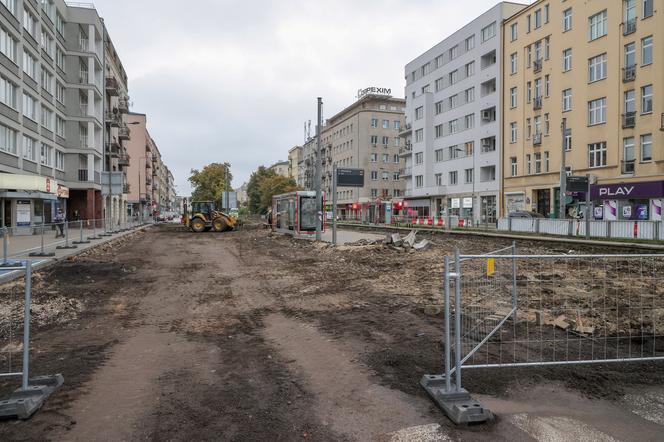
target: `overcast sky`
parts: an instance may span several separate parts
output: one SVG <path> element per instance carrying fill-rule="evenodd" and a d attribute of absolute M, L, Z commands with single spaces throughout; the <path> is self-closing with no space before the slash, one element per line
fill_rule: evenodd
<path fill-rule="evenodd" d="M 201 168 L 208 163 L 230 161 L 234 187 L 241 185 L 257 167 L 286 159 L 290 148 L 303 142 L 303 123 L 310 119 L 315 124 L 317 95 L 324 99 L 324 117 L 328 117 L 353 102 L 358 89 L 369 86 L 390 87 L 394 96 L 403 97 L 405 64 L 495 4 L 495 0 L 327 0 L 200 0 L 196 1 L 154 0 L 96 0 L 95 4 L 105 22 L 129 77 L 132 111 L 147 113 L 149 129 L 176 181 L 179 195 L 188 195 L 191 191 L 187 178 L 192 168 Z"/>

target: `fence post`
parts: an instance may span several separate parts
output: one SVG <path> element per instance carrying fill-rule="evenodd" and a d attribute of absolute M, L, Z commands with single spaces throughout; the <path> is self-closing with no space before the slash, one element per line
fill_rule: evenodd
<path fill-rule="evenodd" d="M 455 247 L 455 389 L 457 393 L 461 392 L 461 314 L 461 285 L 459 249 Z"/>
<path fill-rule="evenodd" d="M 3 266 L 7 266 L 8 264 L 8 240 L 7 235 L 8 237 L 8 231 L 6 226 L 2 228 L 3 234 Z"/>
<path fill-rule="evenodd" d="M 450 321 L 450 283 L 449 279 L 450 277 L 449 258 L 446 254 L 444 258 L 444 310 L 445 344 L 444 361 L 445 373 L 446 391 L 451 392 L 451 372 L 450 368 L 451 350 Z"/>
<path fill-rule="evenodd" d="M 29 256 L 38 257 L 48 257 L 55 256 L 55 253 L 46 253 L 44 250 L 44 230 L 45 224 L 43 219 L 42 218 L 41 231 L 41 241 L 40 252 L 35 252 L 29 253 Z"/>
<path fill-rule="evenodd" d="M 517 268 L 516 253 L 517 255 L 516 247 L 516 243 L 517 242 L 513 241 L 512 246 L 512 255 L 513 253 L 512 262 L 512 273 L 513 271 L 512 280 L 513 287 L 512 290 L 512 305 L 515 310 L 513 316 L 513 320 L 516 324 L 517 318 L 517 313 L 516 309 L 518 304 L 517 279 Z"/>
<path fill-rule="evenodd" d="M 25 391 L 28 389 L 29 373 L 29 356 L 30 334 L 30 315 L 31 293 L 32 263 L 30 260 L 26 260 L 25 277 L 25 288 L 24 311 L 24 322 L 23 345 L 23 356 L 22 379 L 22 390 Z"/>
<path fill-rule="evenodd" d="M 69 222 L 67 219 L 64 223 L 65 239 L 65 245 L 63 246 L 57 246 L 56 249 L 61 249 L 59 250 L 66 249 L 75 249 L 78 247 L 75 245 L 70 245 L 69 242 Z"/>

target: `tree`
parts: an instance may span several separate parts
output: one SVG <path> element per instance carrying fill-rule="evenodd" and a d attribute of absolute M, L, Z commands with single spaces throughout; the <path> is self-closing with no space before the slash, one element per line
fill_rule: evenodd
<path fill-rule="evenodd" d="M 297 190 L 297 185 L 294 179 L 275 174 L 274 176 L 268 177 L 263 180 L 260 185 L 261 203 L 261 212 L 266 211 L 272 204 L 272 200 L 273 196 L 294 191 Z"/>
<path fill-rule="evenodd" d="M 267 212 L 267 207 L 262 207 L 261 199 L 261 184 L 266 178 L 270 178 L 276 176 L 275 172 L 261 165 L 258 169 L 251 174 L 250 179 L 247 185 L 248 206 L 250 213 L 259 213 L 263 214 Z"/>
<path fill-rule="evenodd" d="M 212 163 L 204 167 L 202 171 L 192 168 L 190 177 L 188 179 L 194 189 L 192 193 L 192 200 L 197 201 L 220 201 L 224 191 L 231 190 L 232 175 L 230 171 L 230 163 Z"/>

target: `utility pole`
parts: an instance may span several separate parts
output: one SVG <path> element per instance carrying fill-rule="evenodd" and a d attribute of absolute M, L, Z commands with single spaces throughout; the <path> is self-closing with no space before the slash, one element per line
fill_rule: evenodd
<path fill-rule="evenodd" d="M 566 118 L 563 118 L 561 125 L 561 159 L 560 180 L 559 203 L 559 219 L 566 219 L 566 181 L 567 177 L 566 164 L 566 133 L 567 131 Z"/>
<path fill-rule="evenodd" d="M 316 203 L 317 204 L 316 211 L 318 218 L 316 224 L 316 241 L 321 241 L 321 228 L 323 217 L 321 182 L 321 143 L 322 109 L 322 97 L 317 97 L 317 122 L 318 122 L 316 131 L 317 135 L 317 141 L 315 162 L 315 179 Z"/>

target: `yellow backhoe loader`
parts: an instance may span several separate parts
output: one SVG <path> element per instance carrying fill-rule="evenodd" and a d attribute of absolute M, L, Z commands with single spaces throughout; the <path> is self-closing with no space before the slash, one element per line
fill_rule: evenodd
<path fill-rule="evenodd" d="M 219 232 L 229 231 L 235 229 L 237 222 L 236 218 L 220 210 L 215 202 L 209 201 L 193 201 L 190 206 L 190 211 L 185 206 L 185 214 L 182 222 L 194 232 L 198 233 L 211 230 Z"/>

